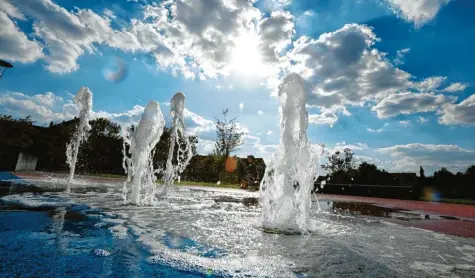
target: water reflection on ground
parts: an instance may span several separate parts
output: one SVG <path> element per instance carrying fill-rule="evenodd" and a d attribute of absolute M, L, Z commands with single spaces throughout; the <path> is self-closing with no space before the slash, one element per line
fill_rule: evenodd
<path fill-rule="evenodd" d="M 433 220 L 460 221 L 456 219 L 431 219 L 437 216 L 416 211 L 408 211 L 370 204 L 329 200 L 312 203 L 312 232 L 306 235 L 288 235 L 265 233 L 260 228 L 260 210 L 256 193 L 233 190 L 215 190 L 195 188 L 179 188 L 166 200 L 152 207 L 123 206 L 121 195 L 121 184 L 78 182 L 69 195 L 59 191 L 63 186 L 60 181 L 31 181 L 29 186 L 2 184 L 0 210 L 0 251 L 2 258 L 8 258 L 0 263 L 0 273 L 4 276 L 35 276 L 34 273 L 45 273 L 52 277 L 60 277 L 66 275 L 90 277 L 152 277 L 217 276 L 252 277 L 475 277 L 475 239 L 447 235 L 417 228 L 413 223 L 426 223 Z"/>

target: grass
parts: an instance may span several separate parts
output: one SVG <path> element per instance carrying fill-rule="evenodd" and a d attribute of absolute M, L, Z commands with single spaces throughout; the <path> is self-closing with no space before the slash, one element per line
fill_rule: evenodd
<path fill-rule="evenodd" d="M 218 185 L 215 183 L 208 182 L 188 181 L 185 180 L 178 183 L 175 180 L 175 184 L 178 186 L 190 185 L 199 186 L 212 187 L 233 188 L 239 189 L 240 188 L 240 184 L 235 183 L 235 184 L 222 183 Z M 120 179 L 126 179 L 126 176 L 122 175 L 108 174 L 102 174 L 98 173 L 100 174 L 88 174 L 88 176 L 97 177 L 111 178 Z M 156 181 L 159 182 L 163 182 L 160 180 Z"/>
<path fill-rule="evenodd" d="M 219 184 L 219 185 L 215 183 L 205 182 L 187 181 L 182 181 L 179 183 L 175 182 L 176 186 L 191 185 L 199 186 L 212 187 L 233 188 L 240 189 L 240 184 L 227 184 L 223 183 Z"/>

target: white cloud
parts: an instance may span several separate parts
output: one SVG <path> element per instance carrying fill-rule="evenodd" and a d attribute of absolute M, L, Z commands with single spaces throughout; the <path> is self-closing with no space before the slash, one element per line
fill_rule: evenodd
<path fill-rule="evenodd" d="M 318 114 L 310 114 L 309 112 L 309 123 L 321 125 L 328 125 L 333 126 L 336 122 L 338 119 L 338 115 L 343 115 L 347 116 L 352 115 L 346 109 L 344 106 L 334 106 L 336 107 L 328 108 L 320 108 L 320 113 Z"/>
<path fill-rule="evenodd" d="M 436 76 L 434 77 L 430 77 L 423 80 L 419 82 L 415 82 L 414 85 L 415 89 L 416 89 L 422 92 L 431 92 L 436 90 L 445 82 L 447 78 L 445 77 L 440 76 Z"/>
<path fill-rule="evenodd" d="M 211 140 L 204 139 L 200 139 L 198 140 L 197 149 L 197 153 L 203 155 L 207 155 L 213 153 L 213 151 L 215 147 L 215 141 Z"/>
<path fill-rule="evenodd" d="M 407 21 L 414 22 L 415 27 L 421 27 L 421 26 L 435 18 L 440 9 L 452 0 L 387 0 L 390 4 L 394 11 Z"/>
<path fill-rule="evenodd" d="M 475 150 L 465 149 L 456 145 L 439 145 L 431 144 L 411 143 L 413 144 L 399 145 L 377 149 L 378 152 L 390 155 L 393 159 L 392 164 L 395 169 L 400 170 L 416 172 L 420 166 L 433 170 L 438 169 L 441 167 L 446 167 L 451 170 L 460 171 L 464 170 L 475 161 Z"/>
<path fill-rule="evenodd" d="M 263 54 L 264 62 L 271 63 L 277 63 L 281 61 L 280 52 L 291 43 L 291 39 L 295 33 L 293 20 L 293 16 L 288 11 L 278 11 L 272 12 L 271 16 L 260 21 L 258 27 L 260 40 L 259 49 L 262 56 Z"/>
<path fill-rule="evenodd" d="M 0 10 L 0 37 L 1 37 L 0 44 L 0 58 L 12 62 L 30 63 L 35 61 L 43 56 L 42 49 L 40 45 L 35 41 L 29 40 L 28 38 L 9 17 L 6 13 Z M 16 9 L 9 11 L 12 17 L 17 17 L 21 16 Z M 4 3 L 0 5 L 6 5 L 9 3 Z M 0 6 L 0 9 L 5 8 L 5 7 Z"/>
<path fill-rule="evenodd" d="M 32 98 L 36 100 L 36 102 L 43 105 L 47 107 L 51 107 L 57 104 L 58 103 L 63 102 L 63 100 L 61 97 L 57 96 L 51 92 L 48 92 L 44 94 L 38 94 L 33 96 Z"/>
<path fill-rule="evenodd" d="M 398 50 L 396 56 L 396 58 L 394 60 L 394 64 L 396 65 L 400 65 L 404 64 L 404 58 L 406 54 L 410 52 L 410 49 L 408 48 L 403 48 L 405 49 Z"/>
<path fill-rule="evenodd" d="M 0 11 L 2 11 L 4 12 L 11 17 L 17 19 L 24 20 L 25 18 L 25 16 L 13 5 L 7 0 L 5 1 L 1 1 L 0 4 Z"/>
<path fill-rule="evenodd" d="M 7 113 L 17 117 L 22 117 L 31 116 L 32 120 L 40 124 L 45 123 L 69 120 L 78 115 L 77 106 L 67 99 L 67 101 L 51 92 L 30 96 L 17 92 L 0 93 L 0 112 Z M 137 125 L 141 118 L 145 107 L 140 105 L 134 105 L 131 109 L 116 113 L 109 112 L 100 110 L 96 111 L 92 111 L 91 118 L 105 118 L 124 126 Z M 215 127 L 214 122 L 203 117 L 185 108 L 184 112 L 185 122 L 188 134 L 196 135 L 202 137 L 215 137 Z M 169 125 L 169 112 L 162 108 L 162 112 Z M 239 125 L 239 129 L 244 132 L 250 132 L 246 127 Z M 162 103 L 165 107 L 170 106 L 166 103 Z"/>
<path fill-rule="evenodd" d="M 437 95 L 433 93 L 420 93 L 402 92 L 404 93 L 394 94 L 389 96 L 381 100 L 376 106 L 372 107 L 372 111 L 376 111 L 378 118 L 385 118 L 395 116 L 401 114 L 411 114 L 421 112 L 432 112 L 438 110 L 445 105 L 455 102 L 456 98 L 454 97 L 442 95 Z"/>
<path fill-rule="evenodd" d="M 244 105 L 242 101 L 239 105 L 239 110 L 242 111 L 243 111 Z"/>
<path fill-rule="evenodd" d="M 402 120 L 398 122 L 400 123 L 399 124 L 406 126 L 410 125 L 412 123 L 408 120 Z"/>
<path fill-rule="evenodd" d="M 331 155 L 338 151 L 342 154 L 344 150 L 348 148 L 349 149 L 354 153 L 358 153 L 367 149 L 369 149 L 367 145 L 363 143 L 357 143 L 349 144 L 343 141 L 344 142 L 339 142 L 335 144 L 332 146 L 327 146 L 319 144 L 317 144 L 313 145 L 317 152 L 323 154 L 321 155 L 327 156 Z"/>
<path fill-rule="evenodd" d="M 78 69 L 77 58 L 86 52 L 96 52 L 96 45 L 105 45 L 125 51 L 150 53 L 160 69 L 169 70 L 174 74 L 181 74 L 187 78 L 207 79 L 222 75 L 227 76 L 232 69 L 229 65 L 236 47 L 236 39 L 245 34 L 256 32 L 261 20 L 262 41 L 278 52 L 288 40 L 278 32 L 274 33 L 269 29 L 265 29 L 265 25 L 276 26 L 291 35 L 293 31 L 292 21 L 280 25 L 279 20 L 291 15 L 283 12 L 277 12 L 269 17 L 263 17 L 260 11 L 247 1 L 205 0 L 186 1 L 182 0 L 166 1 L 156 4 L 142 6 L 144 18 L 132 18 L 129 24 L 120 30 L 114 29 L 111 25 L 112 12 L 105 10 L 102 15 L 86 9 L 77 8 L 73 11 L 69 11 L 49 0 L 27 1 L 13 0 L 14 8 L 32 20 L 34 33 L 46 50 L 44 58 L 47 70 L 58 73 L 67 73 Z M 27 61 L 38 59 L 38 54 Z M 22 53 L 36 53 L 31 51 Z"/>
<path fill-rule="evenodd" d="M 336 114 L 329 112 L 325 113 L 319 114 L 309 114 L 309 123 L 313 124 L 322 125 L 328 125 L 333 126 L 336 122 L 338 120 L 338 116 Z"/>
<path fill-rule="evenodd" d="M 184 113 L 185 121 L 185 125 L 186 123 L 188 133 L 195 135 L 201 135 L 205 133 L 214 133 L 215 129 L 215 125 L 213 121 L 205 118 L 185 108 Z"/>
<path fill-rule="evenodd" d="M 419 116 L 418 121 L 419 122 L 423 124 L 428 122 L 429 121 L 425 118 L 421 116 Z"/>
<path fill-rule="evenodd" d="M 273 131 L 269 131 L 271 130 L 267 131 L 267 135 L 272 135 L 273 133 Z"/>
<path fill-rule="evenodd" d="M 280 10 L 287 7 L 288 6 L 292 3 L 292 0 L 261 0 L 263 3 L 264 8 L 271 11 Z"/>
<path fill-rule="evenodd" d="M 468 98 L 457 104 L 451 104 L 444 107 L 440 113 L 441 115 L 439 119 L 439 123 L 447 125 L 455 125 L 462 124 L 471 125 L 475 125 L 475 93 L 468 97 Z"/>
<path fill-rule="evenodd" d="M 62 103 L 62 98 L 56 97 L 54 103 L 61 102 L 60 106 L 55 108 L 51 107 L 50 103 L 44 100 L 52 99 L 48 96 L 51 93 L 39 94 L 32 96 L 28 96 L 21 93 L 14 92 L 12 93 L 8 93 L 0 94 L 0 106 L 4 112 L 2 113 L 8 113 L 16 117 L 22 117 L 31 116 L 31 119 L 39 123 L 47 123 L 51 121 L 59 121 L 71 119 L 78 113 L 75 105 L 68 103 Z"/>
<path fill-rule="evenodd" d="M 332 148 L 335 150 L 343 150 L 346 148 L 348 148 L 352 150 L 353 151 L 358 151 L 367 149 L 368 147 L 366 144 L 362 143 L 347 144 L 347 143 L 343 141 L 343 142 L 336 143 L 334 147 Z"/>
<path fill-rule="evenodd" d="M 457 82 L 458 83 L 453 83 L 441 91 L 445 92 L 452 93 L 463 91 L 468 87 L 468 84 Z"/>
<path fill-rule="evenodd" d="M 265 113 L 261 110 L 258 110 L 257 114 L 259 115 L 263 115 Z"/>
<path fill-rule="evenodd" d="M 355 24 L 348 24 L 337 31 L 320 35 L 318 39 L 314 39 L 304 36 L 296 40 L 293 44 L 294 48 L 287 55 L 294 65 L 289 70 L 300 74 L 306 79 L 311 91 L 308 101 L 310 107 L 315 107 L 327 109 L 331 108 L 333 113 L 327 110 L 319 115 L 310 115 L 310 121 L 314 123 L 333 124 L 338 120 L 337 111 L 343 111 L 345 105 L 356 105 L 360 106 L 369 101 L 381 98 L 407 88 L 412 84 L 409 80 L 411 75 L 396 68 L 385 58 L 385 54 L 372 47 L 379 40 L 369 26 Z"/>
<path fill-rule="evenodd" d="M 267 162 L 275 151 L 277 149 L 278 145 L 268 144 L 270 145 L 265 145 L 261 143 L 261 141 L 260 137 L 251 135 L 250 134 L 246 134 L 243 139 L 243 143 L 242 147 L 238 150 L 236 154 L 239 156 L 245 156 L 249 154 L 253 154 L 257 156 L 257 157 L 261 157 Z"/>
<path fill-rule="evenodd" d="M 376 129 L 367 128 L 367 131 L 373 133 L 380 133 L 384 130 L 382 128 Z"/>
<path fill-rule="evenodd" d="M 116 17 L 114 13 L 114 12 L 109 9 L 105 8 L 107 9 L 104 9 L 103 14 L 112 19 L 115 19 Z"/>

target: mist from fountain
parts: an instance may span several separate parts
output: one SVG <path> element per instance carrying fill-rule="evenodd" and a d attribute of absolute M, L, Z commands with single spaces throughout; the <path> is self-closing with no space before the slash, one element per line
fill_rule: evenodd
<path fill-rule="evenodd" d="M 146 107 L 139 123 L 134 131 L 124 132 L 124 146 L 123 155 L 124 153 L 123 166 L 127 175 L 127 179 L 123 187 L 123 196 L 124 202 L 129 202 L 136 205 L 142 205 L 153 204 L 157 202 L 157 191 L 158 187 L 155 174 L 160 170 L 154 170 L 153 161 L 154 149 L 156 145 L 160 140 L 165 126 L 165 122 L 158 102 L 154 101 L 150 101 Z M 127 198 L 128 192 L 131 192 L 129 201 Z"/>
<path fill-rule="evenodd" d="M 88 87 L 84 86 L 79 89 L 79 90 L 74 98 L 74 102 L 79 110 L 79 124 L 77 129 L 70 143 L 66 147 L 66 155 L 67 159 L 66 161 L 70 169 L 69 175 L 67 180 L 67 184 L 66 191 L 70 193 L 71 187 L 71 183 L 74 178 L 75 170 L 79 148 L 81 143 L 87 139 L 88 133 L 91 128 L 89 124 L 90 117 L 92 110 L 92 94 Z"/>
<path fill-rule="evenodd" d="M 191 160 L 192 154 L 191 145 L 187 136 L 186 135 L 184 120 L 184 111 L 185 95 L 181 92 L 177 92 L 172 98 L 170 102 L 170 115 L 172 119 L 172 123 L 169 149 L 164 176 L 164 186 L 162 194 L 164 196 L 168 195 L 168 194 L 173 187 L 174 180 L 177 179 L 184 170 Z M 177 156 L 177 164 L 173 166 L 173 161 L 175 150 L 175 145 L 178 145 Z M 180 134 L 185 141 L 184 149 L 181 148 L 180 141 Z"/>
<path fill-rule="evenodd" d="M 293 73 L 286 76 L 279 86 L 279 96 L 281 108 L 281 118 L 280 143 L 275 154 L 266 169 L 265 175 L 261 183 L 260 192 L 260 203 L 262 207 L 262 224 L 264 229 L 284 231 L 306 232 L 309 227 L 309 217 L 311 205 L 311 193 L 318 169 L 318 157 L 313 150 L 307 137 L 308 115 L 306 108 L 307 94 L 304 81 L 298 74 Z"/>

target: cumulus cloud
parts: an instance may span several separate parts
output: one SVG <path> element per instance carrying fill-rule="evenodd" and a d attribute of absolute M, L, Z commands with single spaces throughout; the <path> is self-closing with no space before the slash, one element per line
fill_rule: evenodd
<path fill-rule="evenodd" d="M 419 82 L 415 82 L 414 84 L 414 88 L 422 92 L 430 92 L 434 91 L 440 87 L 446 80 L 448 78 L 440 76 L 436 76 L 434 77 L 429 77 Z"/>
<path fill-rule="evenodd" d="M 317 152 L 327 156 L 331 155 L 338 151 L 338 152 L 343 153 L 344 150 L 348 148 L 352 151 L 357 153 L 364 150 L 369 149 L 367 145 L 363 143 L 354 143 L 350 144 L 343 141 L 344 142 L 339 142 L 333 145 L 329 146 L 318 144 L 313 145 L 313 146 Z"/>
<path fill-rule="evenodd" d="M 335 106 L 331 108 L 320 108 L 320 113 L 309 113 L 309 123 L 313 124 L 322 125 L 327 125 L 332 126 L 335 124 L 339 117 L 339 115 L 343 115 L 347 116 L 352 115 L 346 109 L 344 106 Z"/>
<path fill-rule="evenodd" d="M 431 144 L 411 143 L 413 144 L 399 145 L 377 149 L 378 152 L 387 154 L 393 158 L 392 164 L 395 169 L 415 172 L 420 166 L 427 167 L 433 170 L 438 169 L 443 166 L 456 171 L 460 171 L 464 170 L 475 161 L 475 150 L 466 149 L 456 145 L 441 145 Z M 448 164 L 447 158 L 450 158 L 450 164 Z"/>
<path fill-rule="evenodd" d="M 272 11 L 279 10 L 281 10 L 289 6 L 292 2 L 292 0 L 261 0 L 265 9 Z"/>
<path fill-rule="evenodd" d="M 29 96 L 25 94 L 17 92 L 0 93 L 0 111 L 13 115 L 15 117 L 24 117 L 29 116 L 39 124 L 49 123 L 50 121 L 57 122 L 71 119 L 78 115 L 78 110 L 75 104 L 70 100 L 65 100 L 51 92 Z M 114 113 L 101 110 L 92 111 L 91 118 L 105 118 L 124 126 L 137 125 L 139 122 L 145 107 L 140 105 L 134 105 L 132 108 L 121 112 Z M 207 119 L 185 108 L 184 115 L 188 133 L 194 135 L 202 136 L 206 137 L 214 134 L 215 129 L 213 121 Z M 165 118 L 169 123 L 169 113 L 162 108 L 162 112 Z M 242 130 L 249 130 L 240 126 Z"/>
<path fill-rule="evenodd" d="M 450 104 L 444 107 L 440 113 L 441 115 L 439 119 L 439 123 L 447 125 L 455 125 L 462 124 L 471 125 L 475 125 L 475 93 L 466 99 L 461 102 L 457 104 Z"/>
<path fill-rule="evenodd" d="M 380 133 L 384 130 L 382 128 L 376 129 L 367 128 L 367 131 L 373 133 Z"/>
<path fill-rule="evenodd" d="M 399 124 L 406 126 L 410 125 L 412 123 L 408 120 L 402 120 L 398 122 L 400 123 Z"/>
<path fill-rule="evenodd" d="M 242 101 L 239 105 L 239 109 L 242 113 L 242 111 L 244 107 L 244 105 Z"/>
<path fill-rule="evenodd" d="M 170 70 L 174 75 L 179 73 L 188 78 L 206 78 L 229 74 L 229 61 L 235 46 L 234 40 L 241 34 L 256 29 L 262 14 L 248 1 L 203 0 L 187 1 L 182 0 L 164 1 L 159 4 L 143 5 L 144 17 L 131 19 L 130 23 L 119 31 L 111 26 L 112 13 L 106 9 L 102 15 L 87 9 L 77 9 L 69 11 L 49 0 L 13 0 L 9 8 L 11 18 L 15 15 L 11 7 L 15 7 L 16 14 L 23 14 L 33 21 L 34 34 L 47 50 L 44 59 L 47 70 L 58 73 L 67 73 L 78 69 L 77 58 L 86 52 L 96 52 L 96 45 L 105 45 L 127 51 L 149 53 L 156 61 L 159 68 Z M 272 34 L 267 34 L 265 39 L 276 50 L 283 46 L 281 39 L 277 42 L 272 41 Z M 29 60 L 39 59 L 38 54 Z"/>
<path fill-rule="evenodd" d="M 456 98 L 451 96 L 439 95 L 432 93 L 419 93 L 406 92 L 392 95 L 385 98 L 371 109 L 376 112 L 378 118 L 385 118 L 395 116 L 401 114 L 411 114 L 421 112 L 430 112 L 437 111 L 445 105 L 455 102 Z"/>
<path fill-rule="evenodd" d="M 265 113 L 261 110 L 258 110 L 257 114 L 259 115 L 263 115 Z"/>
<path fill-rule="evenodd" d="M 261 55 L 263 56 L 264 62 L 271 63 L 276 63 L 281 61 L 281 57 L 280 53 L 285 47 L 291 43 L 291 40 L 295 32 L 292 13 L 285 11 L 274 11 L 269 18 L 265 18 L 260 22 L 258 27 L 260 40 L 260 46 L 259 44 Z"/>
<path fill-rule="evenodd" d="M 63 104 L 59 107 L 53 108 L 50 104 L 49 100 L 53 99 L 48 95 L 52 93 L 39 94 L 32 96 L 28 96 L 24 94 L 16 92 L 8 93 L 0 94 L 0 106 L 4 112 L 11 114 L 16 117 L 22 117 L 31 116 L 32 120 L 36 121 L 39 123 L 46 123 L 52 121 L 58 121 L 72 119 L 77 113 L 76 106 L 70 103 L 62 103 L 62 98 L 52 98 Z"/>
<path fill-rule="evenodd" d="M 50 107 L 51 107 L 59 103 L 63 102 L 63 100 L 61 97 L 57 96 L 51 92 L 48 92 L 44 94 L 38 94 L 33 96 L 32 98 L 36 100 L 36 102 L 45 106 Z"/>
<path fill-rule="evenodd" d="M 441 91 L 451 93 L 453 93 L 461 91 L 464 91 L 468 86 L 467 84 L 458 82 L 450 85 Z"/>
<path fill-rule="evenodd" d="M 443 6 L 447 5 L 451 0 L 387 0 L 390 4 L 393 10 L 400 16 L 407 21 L 414 22 L 415 27 L 421 27 L 421 26 L 435 18 L 437 14 Z"/>
<path fill-rule="evenodd" d="M 355 24 L 348 24 L 337 31 L 320 35 L 318 39 L 313 39 L 304 35 L 293 43 L 294 48 L 289 52 L 288 56 L 293 65 L 289 70 L 301 74 L 306 80 L 311 92 L 308 99 L 309 106 L 328 109 L 332 108 L 333 114 L 327 109 L 324 114 L 316 115 L 310 117 L 312 123 L 322 123 L 333 124 L 338 119 L 337 112 L 347 105 L 361 105 L 368 101 L 374 100 L 407 88 L 411 85 L 409 74 L 395 67 L 385 58 L 385 54 L 372 47 L 379 40 L 369 26 Z"/>
<path fill-rule="evenodd" d="M 187 129 L 188 132 L 193 135 L 202 135 L 206 133 L 208 134 L 213 133 L 214 135 L 215 129 L 215 125 L 213 121 L 205 118 L 193 112 L 186 108 L 185 108 L 184 112 L 185 122 Z"/>
<path fill-rule="evenodd" d="M 35 61 L 43 56 L 42 47 L 35 41 L 29 39 L 8 16 L 2 9 L 9 7 L 13 9 L 8 11 L 12 17 L 18 17 L 23 16 L 12 6 L 7 6 L 8 2 L 6 2 L 0 5 L 0 27 L 0 37 L 2 38 L 0 41 L 0 58 L 8 61 L 15 62 L 29 63 Z"/>
<path fill-rule="evenodd" d="M 243 139 L 243 143 L 241 147 L 236 154 L 239 156 L 245 156 L 249 154 L 253 154 L 259 157 L 262 157 L 266 161 L 268 161 L 279 145 L 269 144 L 262 144 L 260 137 L 251 135 L 250 134 L 246 134 Z"/>

